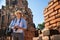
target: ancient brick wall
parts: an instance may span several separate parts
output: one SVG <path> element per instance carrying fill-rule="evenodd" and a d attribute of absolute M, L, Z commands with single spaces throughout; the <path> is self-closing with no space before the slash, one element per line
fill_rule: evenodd
<path fill-rule="evenodd" d="M 50 29 L 53 29 L 59 26 L 60 26 L 60 0 L 51 0 L 46 8 L 45 7 L 44 14 L 45 24 L 45 28 L 46 27 Z"/>
<path fill-rule="evenodd" d="M 46 30 L 44 30 L 45 32 L 44 32 L 45 36 L 43 35 L 43 37 L 42 38 L 44 38 L 43 40 L 60 40 L 59 36 L 58 36 L 58 33 L 60 33 L 60 0 L 50 0 L 50 2 L 48 3 L 48 6 L 44 9 L 44 20 L 45 20 L 45 28 Z M 52 29 L 52 31 L 50 31 Z M 53 31 L 54 29 L 55 31 Z M 52 33 L 52 31 L 54 32 Z M 46 34 L 48 34 L 47 36 Z M 46 34 L 45 33 L 46 32 Z M 53 34 L 51 35 L 51 34 Z M 47 30 L 48 29 L 48 30 Z M 46 36 L 46 37 L 45 37 Z M 45 38 L 44 37 L 45 37 Z"/>
<path fill-rule="evenodd" d="M 4 6 L 1 10 L 3 11 L 0 11 L 4 13 L 2 14 L 1 12 L 2 17 L 1 15 L 1 20 L 3 15 L 4 15 L 4 19 L 3 17 L 4 21 L 3 20 L 4 25 L 3 23 L 1 27 L 4 26 L 6 29 L 7 25 L 8 27 L 11 21 L 14 17 L 14 12 L 18 9 L 22 11 L 23 13 L 23 19 L 24 17 L 27 22 L 27 30 L 25 32 L 25 40 L 33 40 L 35 28 L 34 29 L 33 16 L 30 8 L 28 8 L 28 4 L 27 0 L 6 0 L 6 6 Z"/>

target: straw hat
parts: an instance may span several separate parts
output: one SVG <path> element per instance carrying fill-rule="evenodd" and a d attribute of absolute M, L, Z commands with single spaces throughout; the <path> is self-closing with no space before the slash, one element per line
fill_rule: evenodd
<path fill-rule="evenodd" d="M 14 13 L 16 14 L 18 13 L 22 14 L 22 11 L 18 10 Z"/>

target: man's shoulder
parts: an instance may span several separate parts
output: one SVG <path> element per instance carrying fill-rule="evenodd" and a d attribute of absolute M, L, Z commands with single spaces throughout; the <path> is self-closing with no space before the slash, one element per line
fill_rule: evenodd
<path fill-rule="evenodd" d="M 26 21 L 23 17 L 22 19 L 21 17 L 22 21 Z"/>
<path fill-rule="evenodd" d="M 22 18 L 20 19 L 24 20 L 26 19 Z"/>

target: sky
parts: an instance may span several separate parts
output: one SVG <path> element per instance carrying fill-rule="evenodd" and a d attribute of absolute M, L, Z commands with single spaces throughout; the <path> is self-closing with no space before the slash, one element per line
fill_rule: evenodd
<path fill-rule="evenodd" d="M 40 24 L 44 22 L 44 17 L 43 12 L 44 8 L 49 4 L 47 3 L 51 0 L 28 0 L 29 5 L 28 6 L 32 11 L 33 16 L 33 20 L 37 28 L 38 24 Z"/>
<path fill-rule="evenodd" d="M 4 0 L 0 0 L 0 8 L 1 10 L 1 6 L 4 5 L 5 7 L 5 2 L 7 1 Z"/>
<path fill-rule="evenodd" d="M 44 18 L 43 13 L 44 8 L 49 4 L 47 3 L 51 0 L 27 0 L 28 2 L 28 6 L 31 10 L 33 15 L 33 21 L 35 24 L 37 28 L 38 24 L 40 24 L 44 22 Z M 0 9 L 3 4 L 4 6 L 6 1 L 5 0 L 0 0 Z"/>

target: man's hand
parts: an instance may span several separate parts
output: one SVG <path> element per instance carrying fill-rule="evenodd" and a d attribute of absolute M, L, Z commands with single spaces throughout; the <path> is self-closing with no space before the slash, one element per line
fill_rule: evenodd
<path fill-rule="evenodd" d="M 15 26 L 14 29 L 18 28 L 18 26 Z"/>

